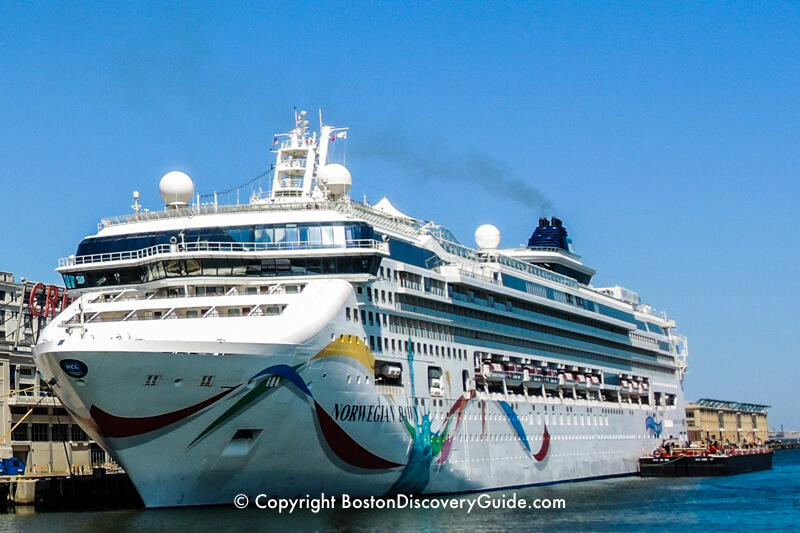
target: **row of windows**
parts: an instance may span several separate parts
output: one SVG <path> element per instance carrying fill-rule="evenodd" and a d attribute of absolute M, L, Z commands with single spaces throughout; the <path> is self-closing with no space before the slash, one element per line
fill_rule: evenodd
<path fill-rule="evenodd" d="M 511 298 L 505 298 L 471 290 L 465 287 L 455 286 L 449 286 L 451 297 L 465 301 L 472 301 L 476 297 L 486 302 L 504 305 L 508 311 L 513 312 L 523 311 L 534 315 L 543 315 L 605 331 L 627 337 L 627 330 L 617 326 L 582 316 L 569 313 L 556 309 Z"/>
<path fill-rule="evenodd" d="M 90 440 L 86 433 L 77 425 L 63 424 L 57 424 L 33 423 L 31 424 L 21 424 L 15 428 L 11 435 L 12 441 L 22 441 L 45 442 L 50 441 L 59 442 L 68 440 L 74 442 L 84 442 Z"/>
<path fill-rule="evenodd" d="M 665 335 L 667 333 L 659 326 L 649 322 L 645 323 L 635 318 L 634 314 L 584 299 L 579 296 L 559 291 L 505 274 L 502 281 L 505 286 L 552 300 L 574 305 L 581 308 L 627 322 L 635 324 L 639 330 Z M 627 330 L 603 322 L 514 299 L 490 295 L 482 295 L 483 300 L 494 301 L 495 297 L 501 305 L 506 305 L 510 312 L 514 306 L 536 313 L 548 315 L 615 333 L 627 336 Z M 456 292 L 462 300 L 471 301 L 471 289 L 465 288 L 456 288 L 466 292 Z M 660 343 L 663 349 L 668 349 L 667 343 Z"/>
<path fill-rule="evenodd" d="M 376 312 L 361 310 L 360 313 L 358 308 L 352 308 L 352 320 L 357 322 L 360 318 L 362 325 L 367 325 L 372 326 L 376 325 L 380 328 L 382 319 L 383 327 L 387 327 L 392 323 L 393 317 L 387 314 L 383 314 Z M 351 308 L 345 308 L 345 314 L 346 320 L 351 321 Z"/>
<path fill-rule="evenodd" d="M 374 229 L 365 223 L 328 223 L 324 224 L 314 223 L 298 223 L 294 224 L 253 225 L 230 227 L 213 227 L 189 229 L 181 232 L 177 230 L 146 233 L 140 233 L 109 237 L 88 237 L 79 244 L 76 255 L 80 256 L 134 251 L 170 243 L 171 238 L 180 243 L 213 242 L 264 243 L 307 243 L 325 246 L 343 246 L 348 242 L 365 239 L 374 239 Z"/>
<path fill-rule="evenodd" d="M 460 348 L 454 348 L 417 342 L 411 341 L 417 355 L 430 356 L 461 360 L 466 360 L 467 356 L 467 351 Z M 385 337 L 369 335 L 369 342 L 370 349 L 376 352 L 389 351 L 395 353 L 408 354 L 410 345 L 408 341 L 392 339 Z"/>
<path fill-rule="evenodd" d="M 520 329 L 526 332 L 534 332 L 566 338 L 645 356 L 655 360 L 659 356 L 651 351 L 585 334 L 578 333 L 549 326 L 535 324 L 518 319 L 498 315 L 478 310 L 433 301 L 413 296 L 400 294 L 397 298 L 403 308 L 405 304 L 413 305 L 416 312 L 425 312 L 429 310 L 438 317 L 449 314 L 458 321 L 475 322 L 471 318 L 482 321 L 476 325 L 485 327 L 487 322 L 491 324 L 501 324 Z"/>
<path fill-rule="evenodd" d="M 35 407 L 31 408 L 24 406 L 11 406 L 9 407 L 11 415 L 26 415 L 30 410 L 32 415 L 49 415 L 48 409 L 52 409 L 52 416 L 67 416 L 68 414 L 67 410 L 63 408 L 53 407 L 54 408 L 42 407 Z"/>
<path fill-rule="evenodd" d="M 608 415 L 600 415 L 556 414 L 539 413 L 537 414 L 520 415 L 518 419 L 521 423 L 531 425 L 544 425 L 579 426 L 609 426 L 610 423 Z M 466 413 L 465 420 L 483 421 L 482 415 L 478 413 Z M 488 421 L 502 419 L 508 419 L 508 416 L 498 415 L 487 415 L 484 420 Z M 438 413 L 439 418 L 445 419 L 444 413 Z M 433 419 L 438 418 L 435 412 Z"/>
<path fill-rule="evenodd" d="M 391 291 L 381 290 L 380 291 L 376 288 L 374 291 L 374 295 L 375 303 L 384 303 L 393 304 L 393 294 Z M 371 302 L 373 301 L 373 289 L 370 287 L 366 287 L 367 300 Z M 364 293 L 362 286 L 358 285 L 356 288 L 358 294 L 360 295 Z"/>
<path fill-rule="evenodd" d="M 160 384 L 162 375 L 148 375 L 144 382 L 144 386 L 152 387 Z M 203 375 L 199 382 L 199 386 L 204 387 L 212 387 L 215 377 L 214 375 Z M 175 387 L 179 387 L 183 385 L 184 380 L 180 378 L 174 380 L 173 384 Z"/>
<path fill-rule="evenodd" d="M 521 348 L 534 351 L 538 353 L 549 353 L 562 357 L 566 356 L 572 359 L 582 360 L 586 362 L 601 362 L 627 369 L 640 369 L 671 377 L 675 375 L 675 371 L 657 366 L 600 354 L 553 345 L 519 338 L 476 331 L 460 328 L 456 328 L 456 336 L 463 338 L 466 343 L 478 342 L 484 345 L 490 343 L 505 347 Z"/>
<path fill-rule="evenodd" d="M 409 335 L 424 336 L 422 330 L 427 327 L 429 333 L 442 326 L 432 326 L 420 321 L 410 320 L 376 312 L 345 308 L 345 316 L 348 321 L 359 321 L 359 315 L 362 325 L 392 327 L 392 331 L 399 330 L 402 326 L 394 328 L 395 322 L 402 324 L 409 322 L 416 323 L 416 331 L 408 331 Z M 416 342 L 415 354 L 440 357 L 455 358 L 459 360 L 467 360 L 467 351 L 460 348 Z M 409 341 L 391 339 L 379 336 L 369 335 L 369 341 L 370 349 L 379 352 L 384 351 L 401 352 L 407 354 L 409 350 Z"/>
<path fill-rule="evenodd" d="M 379 262 L 379 257 L 344 256 L 338 257 L 254 259 L 242 258 L 205 258 L 182 260 L 158 261 L 143 265 L 116 268 L 107 270 L 92 270 L 75 274 L 63 274 L 65 285 L 70 289 L 135 284 L 169 278 L 200 276 L 231 276 L 254 277 L 295 276 L 330 274 L 376 273 Z"/>

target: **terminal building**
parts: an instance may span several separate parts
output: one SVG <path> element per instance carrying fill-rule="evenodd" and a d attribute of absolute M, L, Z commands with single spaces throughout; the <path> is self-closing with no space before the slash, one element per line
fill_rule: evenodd
<path fill-rule="evenodd" d="M 88 472 L 94 466 L 105 466 L 110 460 L 102 449 L 88 438 L 86 434 L 74 421 L 58 399 L 53 396 L 48 385 L 42 380 L 33 360 L 31 348 L 38 338 L 38 333 L 68 302 L 63 287 L 28 281 L 23 277 L 17 282 L 12 273 L 0 271 L 0 431 L 2 435 L 0 442 L 0 458 L 18 457 L 25 464 L 27 474 L 46 473 L 59 474 Z"/>
<path fill-rule="evenodd" d="M 689 440 L 693 442 L 710 442 L 729 443 L 741 446 L 748 444 L 763 443 L 769 439 L 768 433 L 767 412 L 770 406 L 708 399 L 701 399 L 696 402 L 689 402 L 686 406 L 686 415 L 688 435 Z"/>

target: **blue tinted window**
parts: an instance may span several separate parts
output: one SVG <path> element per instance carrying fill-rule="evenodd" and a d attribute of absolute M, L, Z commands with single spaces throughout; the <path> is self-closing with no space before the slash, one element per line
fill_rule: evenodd
<path fill-rule="evenodd" d="M 81 256 L 141 250 L 158 245 L 167 245 L 173 238 L 178 242 L 194 243 L 203 242 L 277 243 L 281 242 L 321 244 L 325 246 L 345 246 L 352 241 L 375 238 L 374 228 L 364 223 L 353 223 L 346 225 L 339 223 L 323 224 L 258 225 L 248 226 L 194 228 L 182 232 L 176 231 L 169 231 L 153 233 L 143 233 L 109 237 L 88 237 L 79 244 L 76 255 Z"/>
<path fill-rule="evenodd" d="M 432 252 L 398 240 L 390 240 L 390 254 L 393 259 L 423 268 L 429 268 L 429 260 L 437 256 Z"/>
<path fill-rule="evenodd" d="M 321 244 L 322 240 L 322 229 L 318 226 L 313 226 L 308 228 L 308 239 L 307 237 L 308 242 L 316 244 Z"/>
<path fill-rule="evenodd" d="M 233 242 L 252 242 L 251 231 L 250 226 L 245 228 L 232 228 L 227 230 L 227 232 Z"/>
<path fill-rule="evenodd" d="M 596 304 L 600 313 L 607 316 L 620 320 L 631 323 L 637 322 L 632 314 L 606 306 L 602 304 Z"/>
<path fill-rule="evenodd" d="M 298 275 L 357 273 L 369 273 L 376 276 L 380 260 L 377 256 L 364 257 L 289 258 L 252 259 L 238 258 L 207 258 L 184 260 L 159 261 L 143 266 L 126 267 L 104 270 L 98 270 L 75 274 L 63 274 L 65 285 L 70 288 L 85 288 L 124 285 L 169 278 L 197 275 L 201 272 L 206 276 L 255 276 L 264 277 Z"/>

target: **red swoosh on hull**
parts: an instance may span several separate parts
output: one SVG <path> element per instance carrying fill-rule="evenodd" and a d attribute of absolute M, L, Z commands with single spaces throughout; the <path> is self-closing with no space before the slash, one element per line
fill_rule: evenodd
<path fill-rule="evenodd" d="M 550 435 L 547 429 L 546 424 L 544 428 L 543 440 L 542 445 L 538 453 L 535 454 L 534 457 L 536 460 L 540 462 L 544 460 L 549 450 L 550 439 Z"/>
<path fill-rule="evenodd" d="M 121 438 L 139 435 L 157 430 L 182 420 L 196 413 L 219 400 L 239 387 L 234 387 L 194 405 L 168 413 L 146 417 L 122 417 L 111 414 L 94 405 L 90 409 L 90 416 L 95 422 L 102 436 L 110 438 Z"/>
<path fill-rule="evenodd" d="M 348 464 L 361 468 L 375 470 L 405 466 L 382 458 L 365 449 L 339 426 L 329 414 L 314 400 L 315 409 L 320 427 L 327 443 L 336 456 Z"/>

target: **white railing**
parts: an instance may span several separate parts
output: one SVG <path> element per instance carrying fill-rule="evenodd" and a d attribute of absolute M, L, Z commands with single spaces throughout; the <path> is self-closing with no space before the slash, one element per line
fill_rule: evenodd
<path fill-rule="evenodd" d="M 486 276 L 481 274 L 478 274 L 467 269 L 463 265 L 459 265 L 459 271 L 460 275 L 474 279 L 480 281 L 491 284 L 497 285 L 501 285 L 500 281 L 491 277 Z"/>
<path fill-rule="evenodd" d="M 305 159 L 293 159 L 291 160 L 287 160 L 283 161 L 278 164 L 278 170 L 287 169 L 300 169 L 305 168 L 307 163 Z"/>
<path fill-rule="evenodd" d="M 284 178 L 279 180 L 281 187 L 286 188 L 303 188 L 303 179 L 299 178 Z"/>
<path fill-rule="evenodd" d="M 348 199 L 344 201 L 320 201 L 309 198 L 291 198 L 271 199 L 268 192 L 260 192 L 252 197 L 257 201 L 248 204 L 234 205 L 204 204 L 178 209 L 171 209 L 160 211 L 150 211 L 103 218 L 99 224 L 99 228 L 135 222 L 187 217 L 199 215 L 258 212 L 269 211 L 326 210 L 333 210 L 343 214 L 362 218 L 383 227 L 387 227 L 411 236 L 416 236 L 420 225 L 419 221 L 392 216 L 355 201 Z"/>
<path fill-rule="evenodd" d="M 531 251 L 537 251 L 557 253 L 569 257 L 580 260 L 582 258 L 576 254 L 562 248 L 555 247 L 537 246 L 533 246 L 533 247 L 526 248 Z"/>
<path fill-rule="evenodd" d="M 300 250 L 349 249 L 372 249 L 388 254 L 388 243 L 382 241 L 369 239 L 350 240 L 345 243 L 300 242 L 251 242 L 247 243 L 233 242 L 197 242 L 170 244 L 162 244 L 137 250 L 78 256 L 59 259 L 59 267 L 67 267 L 76 265 L 140 259 L 166 254 L 209 252 L 236 253 L 249 253 Z"/>
<path fill-rule="evenodd" d="M 408 288 L 419 291 L 422 291 L 422 287 L 421 283 L 407 279 L 401 279 L 400 282 L 401 287 Z"/>
<path fill-rule="evenodd" d="M 309 198 L 284 198 L 278 199 L 268 198 L 269 193 L 262 192 L 253 195 L 254 203 L 234 205 L 202 204 L 184 208 L 144 212 L 105 218 L 100 223 L 100 228 L 139 221 L 186 217 L 209 214 L 273 211 L 322 210 L 333 210 L 350 217 L 355 217 L 374 224 L 379 229 L 389 229 L 408 236 L 417 237 L 423 225 L 423 221 L 392 216 L 361 203 L 348 199 L 340 201 L 320 201 Z M 470 248 L 443 240 L 438 240 L 446 251 L 462 258 L 479 263 L 496 261 L 504 266 L 542 278 L 575 288 L 579 286 L 575 280 L 553 272 L 501 254 L 497 256 L 482 256 Z M 449 263 L 453 261 L 444 260 Z"/>
<path fill-rule="evenodd" d="M 303 149 L 311 147 L 310 139 L 306 139 L 305 142 L 301 141 L 298 141 L 291 139 L 282 141 L 280 145 L 281 149 Z"/>

